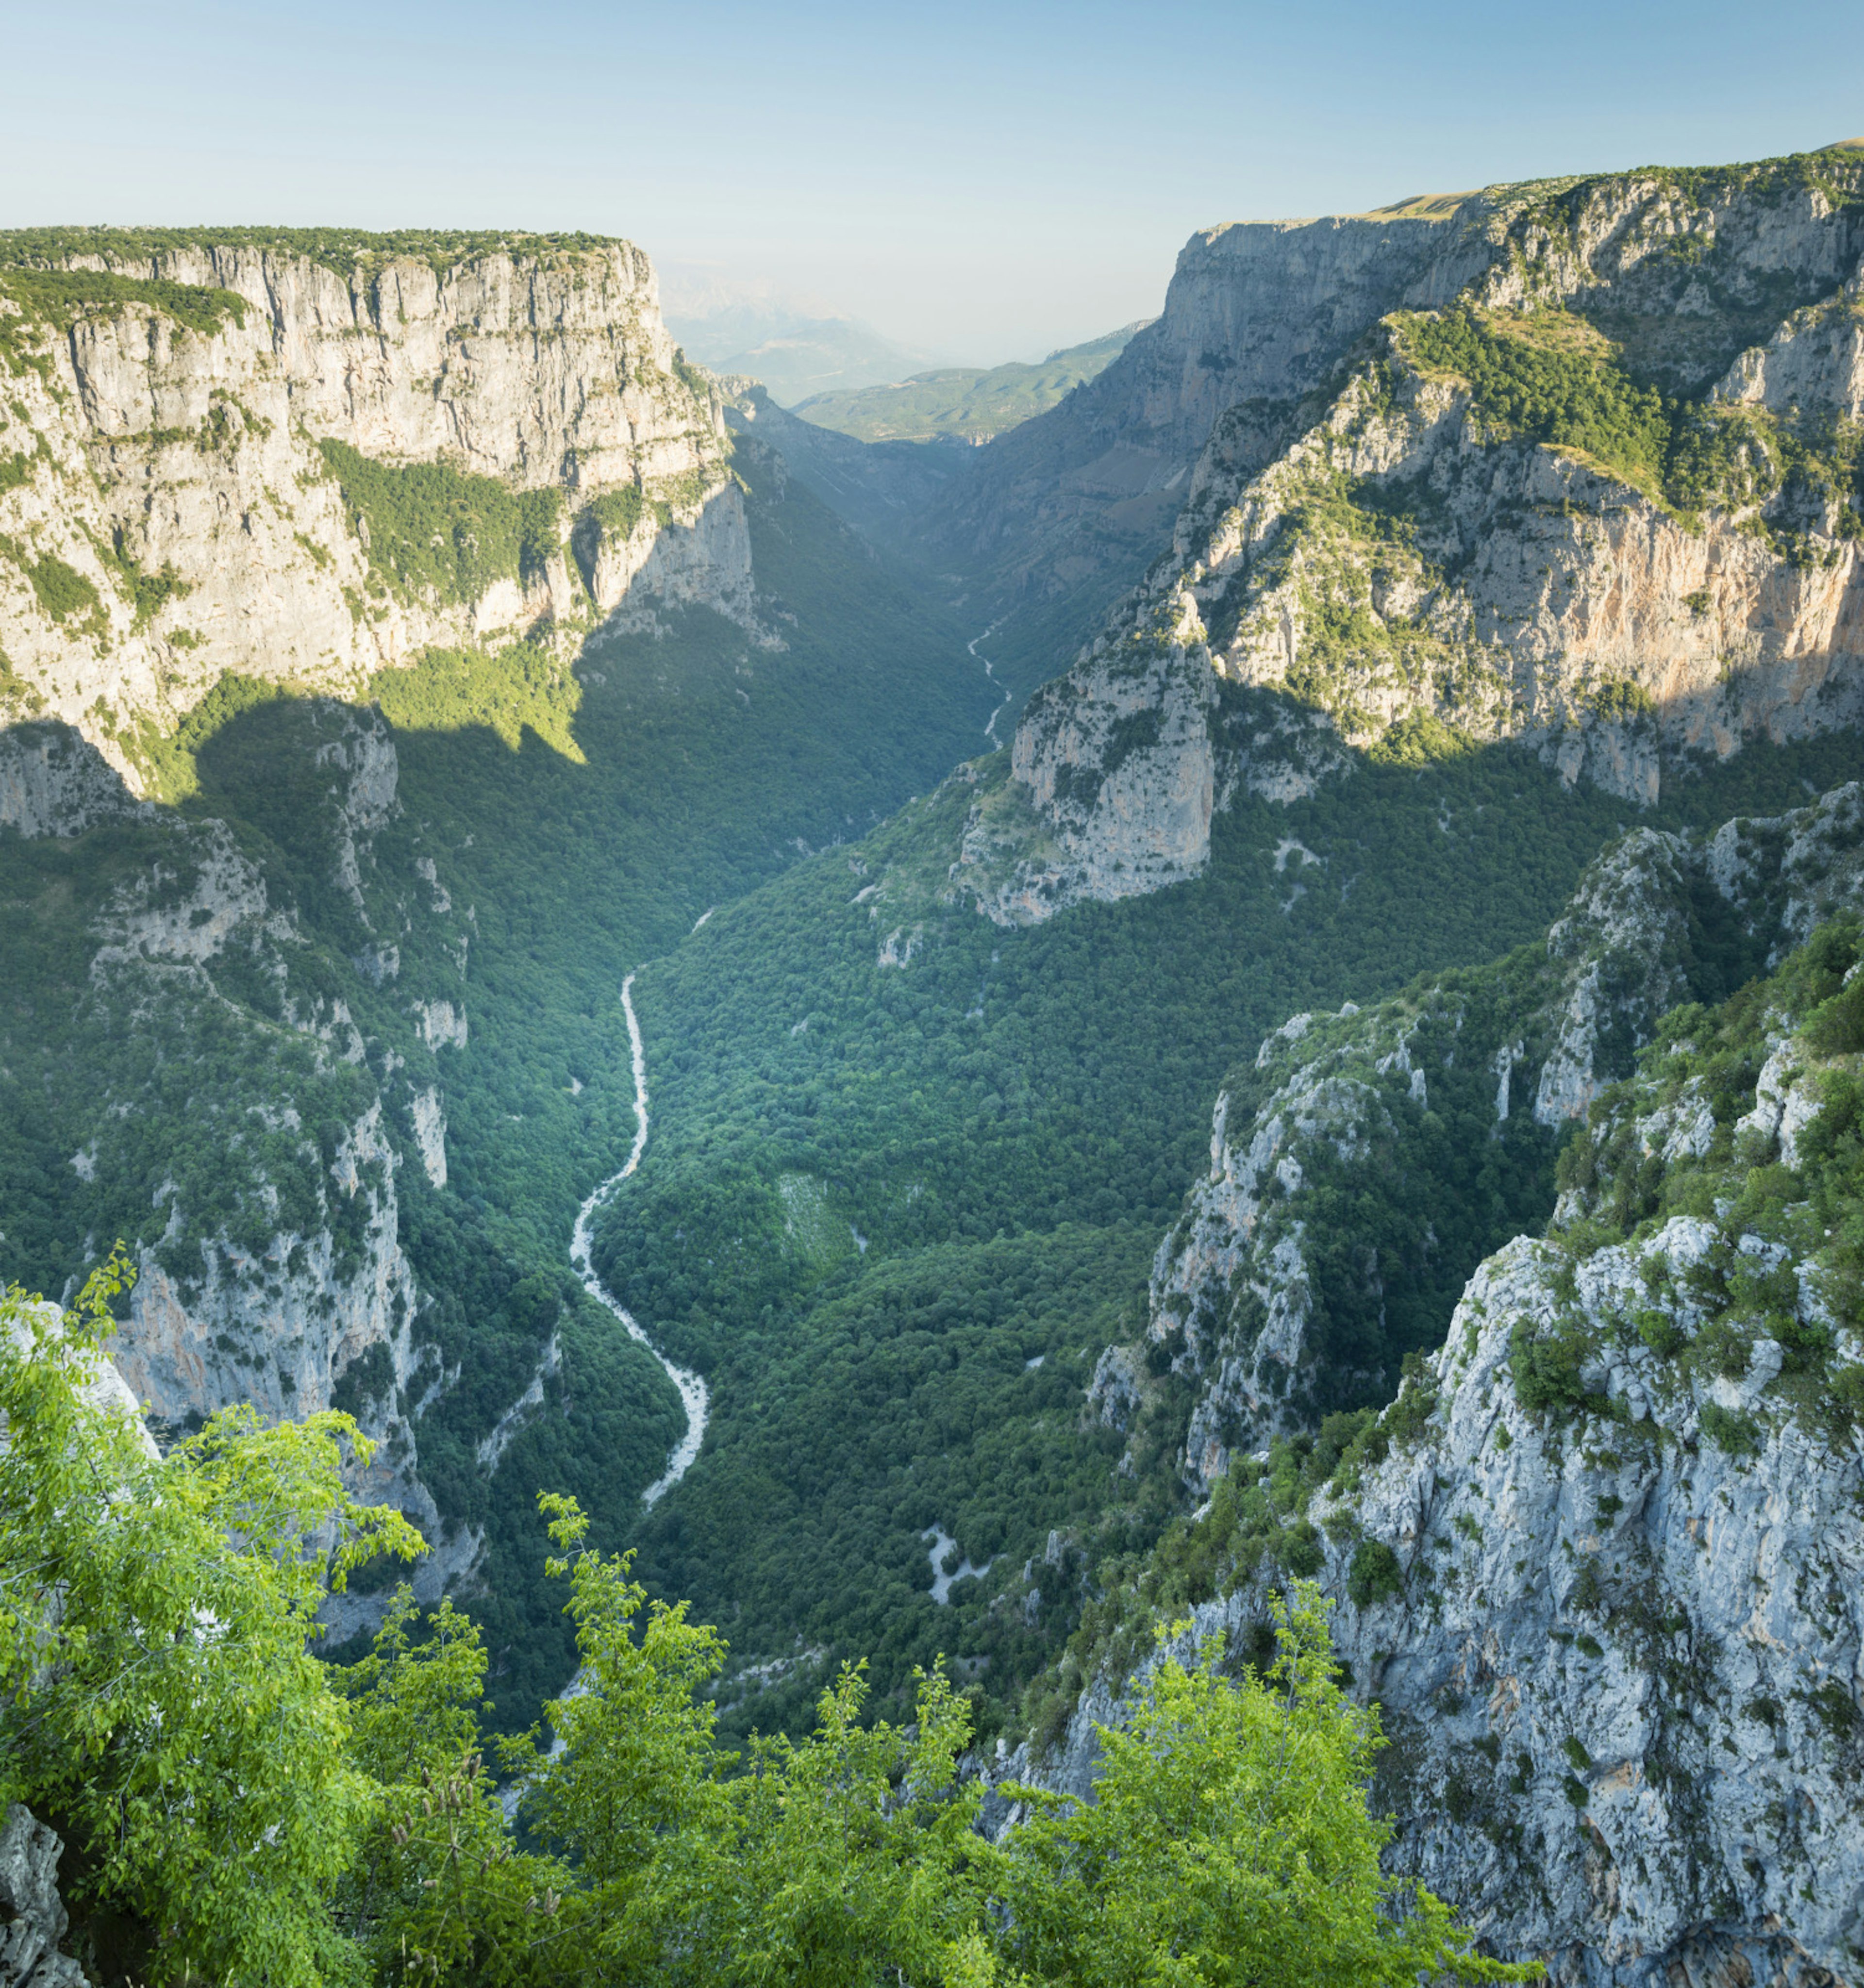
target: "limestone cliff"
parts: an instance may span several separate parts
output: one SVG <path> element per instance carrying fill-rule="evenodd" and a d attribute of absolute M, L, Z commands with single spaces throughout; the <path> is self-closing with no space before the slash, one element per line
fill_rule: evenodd
<path fill-rule="evenodd" d="M 1452 1900 L 1498 1956 L 1546 1959 L 1556 1983 L 1843 1982 L 1857 1979 L 1864 1825 L 1863 1347 L 1859 1309 L 1857 1129 L 1864 1005 L 1857 915 L 1845 912 L 1733 1000 L 1684 1009 L 1629 1080 L 1602 1092 L 1563 1166 L 1561 1215 L 1544 1241 L 1521 1236 L 1480 1266 L 1438 1350 L 1418 1364 L 1385 1413 L 1233 1462 L 1207 1505 L 1160 1558 L 1160 1601 L 1240 1662 L 1261 1649 L 1268 1586 L 1293 1574 L 1318 1577 L 1335 1603 L 1335 1644 L 1355 1689 L 1379 1701 L 1389 1740 L 1374 1795 L 1398 1820 L 1391 1865 Z M 1100 1724 L 1121 1718 L 1121 1662 L 1109 1645 L 1041 1777 L 1081 1793 L 1092 1784 Z M 1173 1567 L 1206 1569 L 1189 1597 L 1169 1603 Z M 996 1764 L 1012 1778 L 1032 1764 L 1026 1751 Z"/>
<path fill-rule="evenodd" d="M 981 579 L 990 617 L 1064 627 L 1088 627 L 1157 555 L 1189 493 L 1194 467 L 1221 414 L 1243 406 L 1250 418 L 1232 423 L 1228 445 L 1257 468 L 1272 457 L 1285 421 L 1302 396 L 1324 380 L 1340 353 L 1390 309 L 1447 301 L 1495 252 L 1484 235 L 1454 212 L 1432 217 L 1389 213 L 1308 221 L 1234 224 L 1199 232 L 1182 250 L 1159 319 L 1138 333 L 1108 367 L 1050 411 L 976 451 L 928 508 L 925 529 L 939 559 Z"/>
<path fill-rule="evenodd" d="M 1864 523 L 1855 422 L 1864 375 L 1864 166 L 1833 152 L 1712 174 L 1628 175 L 1494 190 L 1468 202 L 1416 257 L 1404 291 L 1274 265 L 1292 316 L 1257 351 L 1291 400 L 1274 414 L 1241 397 L 1214 418 L 1165 553 L 1070 671 L 1033 701 L 1017 732 L 1013 773 L 1027 818 L 1018 829 L 1001 808 L 979 901 L 1000 921 L 1043 916 L 1081 897 L 1121 898 L 1195 874 L 1208 857 L 1209 813 L 1243 778 L 1263 792 L 1304 792 L 1347 745 L 1415 756 L 1460 742 L 1520 739 L 1561 770 L 1643 803 L 1673 772 L 1761 736 L 1783 741 L 1864 718 Z M 1260 693 L 1270 691 L 1300 749 L 1281 750 Z M 1315 300 L 1337 279 L 1355 306 L 1328 315 Z M 1156 327 L 1128 348 L 1135 367 L 1165 334 Z M 1093 385 L 1111 391 L 1125 359 Z"/>
<path fill-rule="evenodd" d="M 0 411 L 0 678 L 7 716 L 64 720 L 138 792 L 147 787 L 147 736 L 167 732 L 225 673 L 354 694 L 378 668 L 411 661 L 431 644 L 483 647 L 528 633 L 584 632 L 632 596 L 705 603 L 751 621 L 748 540 L 716 390 L 680 360 L 660 320 L 652 267 L 631 245 L 581 238 L 299 237 L 234 230 L 183 238 L 100 230 L 0 238 L 0 336 L 10 380 Z M 1 819 L 40 820 L 39 773 L 0 771 Z"/>
<path fill-rule="evenodd" d="M 379 718 L 331 700 L 306 699 L 289 706 L 289 728 L 259 776 L 289 791 L 298 842 L 347 918 L 356 957 L 338 963 L 313 938 L 292 894 L 220 818 L 145 807 L 130 860 L 77 873 L 92 895 L 63 908 L 76 928 L 63 942 L 83 969 L 68 1017 L 42 1023 L 43 1043 L 11 1044 L 15 1080 L 42 1050 L 84 1073 L 55 1111 L 66 1141 L 49 1187 L 93 1256 L 117 1236 L 128 1241 L 136 1277 L 111 1356 L 134 1395 L 169 1429 L 190 1428 L 228 1403 L 245 1401 L 274 1416 L 345 1406 L 380 1442 L 364 1489 L 397 1503 L 439 1543 L 439 1517 L 418 1476 L 417 1421 L 448 1383 L 420 1321 L 430 1302 L 404 1249 L 404 1199 L 410 1161 L 426 1190 L 445 1186 L 448 1064 L 469 1038 L 465 987 L 473 910 L 454 904 L 428 858 L 397 875 L 377 857 L 377 839 L 398 813 L 397 754 Z M 465 1537 L 418 1570 L 418 1584 L 433 1593 L 472 1551 Z M 21 982 L 42 1005 L 57 986 Z M 350 1603 L 332 1611 L 345 1623 L 364 1610 Z"/>
<path fill-rule="evenodd" d="M 1623 1077 L 1667 1011 L 1801 942 L 1817 922 L 1864 901 L 1864 791 L 1855 782 L 1785 817 L 1732 822 L 1703 840 L 1636 830 L 1595 862 L 1544 942 L 1487 969 L 1457 972 L 1373 1008 L 1291 1017 L 1224 1084 L 1213 1111 L 1210 1165 L 1155 1257 L 1149 1336 L 1197 1386 L 1182 1467 L 1202 1493 L 1243 1455 L 1336 1410 L 1389 1399 L 1404 1354 L 1436 1346 L 1457 1290 L 1497 1226 L 1543 1220 L 1551 1205 L 1553 1133 L 1584 1114 L 1606 1084 Z M 1717 936 L 1732 968 L 1705 956 Z"/>
<path fill-rule="evenodd" d="M 473 906 L 455 902 L 416 825 L 399 827 L 397 756 L 388 729 L 366 706 L 372 678 L 429 654 L 526 645 L 523 671 L 560 685 L 585 641 L 695 605 L 725 613 L 759 645 L 748 521 L 719 390 L 679 355 L 660 320 L 654 270 L 631 245 L 580 237 L 347 235 L 235 229 L 188 233 L 65 229 L 0 237 L 0 820 L 26 837 L 74 838 L 113 820 L 120 848 L 91 840 L 76 851 L 39 954 L 12 963 L 34 1024 L 7 1044 L 18 1138 L 42 1152 L 43 1197 L 83 1256 L 125 1237 L 138 1273 L 112 1356 L 161 1422 L 184 1428 L 234 1401 L 279 1415 L 344 1406 L 381 1440 L 368 1490 L 401 1503 L 438 1544 L 440 1519 L 419 1476 L 418 1421 L 460 1378 L 434 1344 L 434 1307 L 405 1248 L 409 1200 L 447 1188 L 448 1073 L 469 1041 Z M 182 723 L 226 735 L 227 820 L 215 818 Z M 464 1530 L 417 1573 L 429 1594 L 472 1560 L 477 1538 Z M 367 1616 L 366 1598 L 330 1611 L 340 1634 Z"/>

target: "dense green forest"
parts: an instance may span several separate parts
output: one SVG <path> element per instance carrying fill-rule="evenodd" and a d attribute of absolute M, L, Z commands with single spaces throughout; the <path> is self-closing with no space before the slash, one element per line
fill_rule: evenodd
<path fill-rule="evenodd" d="M 379 1093 L 405 1141 L 405 1072 L 435 1076 L 446 1092 L 449 1180 L 436 1192 L 415 1165 L 397 1170 L 401 1240 L 428 1303 L 415 1330 L 450 1381 L 418 1422 L 420 1469 L 448 1523 L 485 1527 L 489 1554 L 475 1599 L 511 1716 L 563 1680 L 570 1631 L 544 1590 L 531 1486 L 547 1480 L 577 1493 L 607 1537 L 619 1537 L 679 1432 L 680 1407 L 661 1371 L 581 1289 L 567 1260 L 575 1206 L 625 1155 L 634 1131 L 632 1083 L 617 990 L 631 966 L 674 947 L 701 913 L 793 865 L 804 850 L 868 830 L 970 748 L 995 701 L 952 623 L 895 586 L 807 492 L 773 476 L 748 507 L 762 594 L 787 646 L 759 649 L 736 626 L 703 610 L 665 617 L 662 632 L 607 638 L 569 670 L 526 644 L 494 656 L 438 656 L 377 683 L 399 766 L 399 813 L 367 842 L 355 902 L 340 881 L 343 824 L 320 753 L 354 746 L 358 714 L 259 685 L 224 685 L 165 750 L 162 783 L 178 804 L 152 820 L 110 821 L 69 840 L 0 833 L 0 923 L 10 962 L 0 1046 L 0 1185 L 9 1268 L 30 1286 L 67 1293 L 114 1238 L 161 1245 L 174 1275 L 199 1264 L 199 1242 L 222 1232 L 263 1251 L 281 1219 L 332 1225 L 341 1270 L 366 1243 L 357 1203 L 319 1192 L 347 1127 Z M 207 891 L 214 876 L 255 879 L 263 907 L 205 962 L 121 945 L 100 965 L 100 938 Z M 531 1420 L 491 1478 L 474 1452 L 530 1379 L 545 1341 L 560 1323 L 563 1354 L 548 1414 Z M 442 998 L 464 1007 L 470 1028 L 465 1046 L 428 1046 L 413 1004 Z M 362 1047 L 356 1061 L 328 1053 L 340 1005 Z M 397 974 L 370 969 L 388 934 L 399 935 Z"/>
<path fill-rule="evenodd" d="M 598 1229 L 597 1258 L 611 1289 L 714 1389 L 707 1446 L 677 1494 L 638 1526 L 644 1576 L 719 1618 L 741 1651 L 780 1668 L 728 1724 L 804 1722 L 823 1668 L 859 1648 L 885 1702 L 939 1648 L 965 1659 L 985 1726 L 1016 1718 L 1027 1682 L 1072 1631 L 1085 1569 L 1143 1547 L 1175 1508 L 1169 1391 L 1138 1475 L 1114 1475 L 1120 1445 L 1082 1412 L 1081 1390 L 1104 1345 L 1137 1329 L 1151 1257 L 1202 1162 L 1217 1082 L 1291 1012 L 1387 995 L 1423 972 L 1541 938 L 1589 859 L 1628 822 L 1626 805 L 1587 786 L 1568 789 L 1529 754 L 1506 747 L 1412 767 L 1361 762 L 1348 778 L 1287 808 L 1243 798 L 1217 821 L 1208 874 L 1153 897 L 1075 908 L 1039 928 L 1005 930 L 914 884 L 943 874 L 975 788 L 957 778 L 859 844 L 824 854 L 718 915 L 637 982 L 655 1114 L 648 1157 Z M 1507 1149 L 1509 1182 L 1473 1202 L 1384 1349 L 1390 1388 L 1404 1352 L 1439 1337 L 1462 1281 L 1480 1257 L 1551 1207 L 1552 1143 L 1525 1124 Z M 1834 738 L 1790 751 L 1763 747 L 1673 792 L 1658 818 L 1675 824 L 1788 806 L 1850 765 L 1856 742 Z M 934 1602 L 926 1532 L 936 1527 L 985 1575 Z M 1289 837 L 1317 857 L 1294 893 L 1274 855 Z M 921 935 L 905 967 L 878 964 L 881 947 L 902 921 Z"/>

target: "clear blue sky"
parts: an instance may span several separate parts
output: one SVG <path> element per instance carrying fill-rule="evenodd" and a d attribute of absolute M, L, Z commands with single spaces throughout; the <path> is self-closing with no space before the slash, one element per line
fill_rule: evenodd
<path fill-rule="evenodd" d="M 947 0 L 938 5 L 563 4 L 553 8 L 337 0 L 320 5 L 0 2 L 7 85 L 0 125 L 0 225 L 82 220 L 563 227 L 629 235 L 657 257 L 812 292 L 903 341 L 990 360 L 1037 353 L 1155 311 L 1178 247 L 1194 228 L 1230 219 L 1358 210 L 1400 196 L 1568 171 L 1763 157 L 1864 132 L 1864 12 L 1857 1 L 1571 0 L 1560 6 L 1433 0 L 1407 7 L 1330 0 L 1278 5 Z"/>

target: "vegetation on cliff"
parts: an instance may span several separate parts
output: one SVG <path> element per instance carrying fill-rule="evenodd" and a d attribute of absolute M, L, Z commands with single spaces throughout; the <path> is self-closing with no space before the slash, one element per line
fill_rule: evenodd
<path fill-rule="evenodd" d="M 371 576 L 408 598 L 429 590 L 442 603 L 471 604 L 499 580 L 541 579 L 549 561 L 560 555 L 563 493 L 555 486 L 515 492 L 496 478 L 469 474 L 440 462 L 394 465 L 376 462 L 345 444 L 327 438 L 319 445 L 367 549 Z"/>
<path fill-rule="evenodd" d="M 1204 1161 L 1217 1085 L 1291 1011 L 1394 992 L 1428 962 L 1485 960 L 1499 938 L 1538 938 L 1623 809 L 1508 749 L 1411 766 L 1362 762 L 1350 779 L 1285 807 L 1240 796 L 1216 821 L 1210 871 L 1172 891 L 1007 931 L 990 924 L 944 881 L 973 788 L 958 779 L 860 844 L 828 853 L 709 921 L 636 982 L 655 1093 L 655 1137 L 641 1167 L 597 1226 L 597 1259 L 608 1286 L 714 1389 L 707 1447 L 677 1493 L 635 1531 L 649 1584 L 729 1621 L 739 1648 L 783 1667 L 726 1715 L 729 1727 L 804 1723 L 822 1670 L 844 1655 L 870 1655 L 876 1696 L 902 1716 L 910 1672 L 942 1648 L 966 1661 L 986 1731 L 1018 1719 L 1026 1686 L 1074 1631 L 1085 1574 L 1146 1545 L 1174 1510 L 1189 1384 L 1174 1376 L 1134 1475 L 1111 1475 L 1111 1432 L 1077 1404 L 1102 1347 L 1135 1334 L 1147 1261 Z M 1406 1169 L 1373 1186 L 1313 1183 L 1314 1213 L 1360 1224 L 1320 1248 L 1321 1290 L 1342 1353 L 1364 1352 L 1370 1371 L 1328 1408 L 1386 1400 L 1406 1354 L 1439 1338 L 1463 1281 L 1487 1251 L 1551 1212 L 1552 1141 L 1524 1114 L 1493 1144 L 1494 1073 L 1475 1065 L 1452 1079 L 1433 1111 L 1401 1110 Z M 1741 800 L 1794 801 L 1808 757 L 1756 752 L 1676 803 L 1712 822 Z M 936 1526 L 985 1574 L 934 1602 L 926 1532 Z M 1358 1274 L 1366 1249 L 1394 1247 L 1392 1303 L 1384 1312 Z M 1433 1213 L 1443 1246 L 1432 1256 L 1403 1233 L 1426 1202 L 1451 1194 L 1468 1200 Z M 1277 850 L 1292 840 L 1313 860 L 1278 869 Z"/>
<path fill-rule="evenodd" d="M 1484 312 L 1467 305 L 1447 312 L 1399 320 L 1399 348 L 1423 372 L 1454 375 L 1467 381 L 1487 438 L 1542 442 L 1594 464 L 1691 523 L 1710 507 L 1740 514 L 1768 504 L 1780 512 L 1785 551 L 1812 519 L 1850 538 L 1864 538 L 1864 427 L 1818 408 L 1787 412 L 1666 395 L 1653 385 L 1640 384 L 1626 366 L 1623 349 L 1587 318 L 1571 311 Z"/>
<path fill-rule="evenodd" d="M 425 262 L 438 274 L 469 263 L 480 255 L 501 252 L 552 260 L 628 245 L 614 238 L 572 232 L 410 229 L 375 232 L 337 228 L 299 228 L 240 225 L 211 228 L 47 227 L 0 232 L 0 264 L 25 271 L 56 274 L 83 258 L 157 264 L 177 252 L 227 248 L 306 258 L 347 280 L 367 279 L 389 262 L 404 259 Z"/>
<path fill-rule="evenodd" d="M 1512 1328 L 1509 1363 L 1514 1398 L 1532 1415 L 1589 1430 L 1595 1446 L 1632 1448 L 1668 1439 L 1605 1391 L 1603 1376 L 1626 1347 L 1659 1356 L 1645 1378 L 1665 1398 L 1698 1399 L 1689 1435 L 1741 1462 L 1759 1454 L 1769 1428 L 1799 1422 L 1818 1442 L 1846 1452 L 1864 1422 L 1864 927 L 1846 913 L 1725 999 L 1673 1007 L 1629 1077 L 1604 1088 L 1558 1157 L 1562 1194 L 1540 1256 L 1555 1301 L 1548 1316 Z M 1361 1608 L 1400 1591 L 1405 1577 L 1388 1546 L 1360 1537 L 1351 1506 L 1365 1472 L 1419 1441 L 1442 1405 L 1423 1354 L 1443 1343 L 1442 1327 L 1407 1357 L 1397 1397 L 1387 1407 L 1326 1415 L 1308 1429 L 1273 1440 L 1264 1458 L 1234 1457 L 1204 1510 L 1172 1521 L 1152 1550 L 1105 1561 L 1064 1655 L 1030 1691 L 1027 1712 L 1037 1750 L 1059 1738 L 1090 1679 L 1118 1683 L 1142 1660 L 1158 1623 L 1263 1579 L 1282 1583 L 1317 1574 L 1323 1560 L 1315 1516 L 1351 1552 L 1345 1591 Z M 1601 1253 L 1627 1243 L 1643 1247 L 1639 1295 L 1630 1304 L 1583 1304 L 1579 1274 Z M 1703 1226 L 1705 1246 L 1683 1272 L 1672 1270 L 1660 1248 L 1666 1224 L 1680 1215 Z M 1365 1232 L 1360 1209 L 1331 1231 L 1335 1248 Z M 1832 1699 L 1834 1730 L 1851 1730 L 1856 1716 L 1843 1695 Z"/>
<path fill-rule="evenodd" d="M 504 1718 L 524 1723 L 573 1662 L 569 1632 L 540 1570 L 542 1536 L 527 1487 L 546 1481 L 579 1496 L 607 1541 L 623 1541 L 680 1430 L 678 1401 L 660 1370 L 583 1291 L 567 1259 L 577 1204 L 622 1161 L 635 1128 L 619 988 L 631 967 L 675 947 L 705 908 L 749 891 L 814 847 L 872 826 L 976 739 L 993 702 L 951 624 L 876 570 L 809 495 L 795 485 L 749 505 L 757 572 L 788 646 L 772 653 L 705 610 L 665 614 L 658 634 L 611 635 L 571 663 L 538 644 L 429 657 L 377 680 L 380 715 L 242 678 L 225 681 L 170 739 L 142 739 L 165 807 L 152 818 L 114 817 L 69 839 L 0 833 L 0 913 L 8 962 L 0 1095 L 0 1190 L 9 1267 L 29 1286 L 69 1295 L 110 1236 L 157 1253 L 182 1303 L 209 1320 L 201 1351 L 258 1394 L 295 1357 L 296 1323 L 249 1333 L 220 1314 L 321 1324 L 352 1274 L 399 1247 L 414 1273 L 418 1466 L 452 1538 L 483 1529 L 486 1547 L 473 1608 L 484 1628 Z M 367 827 L 347 815 L 352 758 L 381 726 L 396 783 Z M 435 1188 L 420 1160 L 410 1100 L 430 1085 L 445 1100 L 447 1186 Z M 479 1447 L 530 1384 L 554 1333 L 562 1359 L 494 1472 Z M 346 1190 L 330 1172 L 378 1099 L 384 1151 Z M 378 1377 L 358 1373 L 342 1398 L 357 1409 L 385 1399 Z M 391 1183 L 399 1232 L 371 1232 Z M 433 1003 L 463 1019 L 428 1040 Z"/>

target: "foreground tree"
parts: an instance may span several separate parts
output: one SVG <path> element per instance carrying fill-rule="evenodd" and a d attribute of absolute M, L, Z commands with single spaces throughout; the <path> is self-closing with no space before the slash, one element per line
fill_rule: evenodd
<path fill-rule="evenodd" d="M 355 1566 L 385 1551 L 411 1558 L 424 1543 L 397 1511 L 358 1506 L 343 1489 L 344 1451 L 366 1461 L 370 1447 L 347 1416 L 326 1414 L 267 1428 L 251 1409 L 228 1409 L 161 1459 L 135 1418 L 109 1404 L 102 1354 L 124 1266 L 113 1257 L 66 1313 L 14 1290 L 0 1301 L 0 1800 L 23 1800 L 72 1839 L 86 1861 L 87 1898 L 134 1916 L 153 1945 L 141 1962 L 152 1973 L 298 1987 L 354 1976 L 352 1949 L 334 1931 L 329 1902 L 354 1858 L 377 1790 L 350 1760 L 347 1719 L 310 1645 L 319 1603 Z"/>
<path fill-rule="evenodd" d="M 0 1310 L 0 1800 L 23 1800 L 68 1835 L 84 1861 L 79 1909 L 126 1919 L 136 1936 L 107 1973 L 255 1988 L 381 1983 L 529 1988 L 568 1980 L 625 1988 L 1406 1988 L 1420 1977 L 1519 1980 L 1535 1973 L 1479 1959 L 1443 1904 L 1385 1877 L 1379 1858 L 1390 1831 L 1365 1805 L 1379 1727 L 1335 1682 L 1324 1603 L 1308 1584 L 1278 1613 L 1279 1655 L 1265 1677 L 1223 1678 L 1210 1651 L 1189 1668 L 1165 1647 L 1142 1683 L 1130 1728 L 1103 1732 L 1104 1767 L 1092 1804 L 1013 1787 L 1027 1813 L 999 1844 L 979 1833 L 980 1784 L 961 1775 L 969 1716 L 943 1676 L 921 1675 L 910 1726 L 868 1721 L 861 1668 L 844 1667 L 807 1741 L 756 1740 L 744 1760 L 719 1749 L 706 1691 L 726 1654 L 716 1632 L 646 1597 L 624 1557 L 596 1552 L 573 1499 L 543 1498 L 582 1661 L 573 1686 L 547 1708 L 553 1743 L 536 1732 L 502 1749 L 529 1840 L 516 1838 L 480 1748 L 485 1655 L 473 1624 L 446 1602 L 423 1620 L 405 1588 L 393 1600 L 370 1658 L 337 1672 L 311 1655 L 319 1602 L 364 1559 L 421 1549 L 400 1515 L 354 1503 L 342 1472 L 370 1447 L 343 1415 L 266 1428 L 249 1410 L 229 1410 L 161 1459 L 103 1364 L 122 1266 L 113 1260 L 67 1314 L 12 1291 Z"/>
<path fill-rule="evenodd" d="M 1376 1711 L 1355 1705 L 1336 1683 L 1324 1602 L 1314 1583 L 1300 1582 L 1290 1600 L 1274 1599 L 1278 1654 L 1264 1676 L 1223 1677 L 1212 1646 L 1193 1668 L 1164 1651 L 1144 1682 L 1128 1729 L 1099 1729 L 1105 1760 L 1090 1805 L 1032 1788 L 1010 1789 L 1033 1812 L 1010 1836 L 998 1868 L 999 1949 L 1020 1979 L 1074 1988 L 1408 1988 L 1420 1978 L 1507 1980 L 1534 1978 L 1540 1969 L 1507 1966 L 1479 1956 L 1440 1900 L 1385 1875 L 1379 1861 L 1392 1827 L 1369 1812 L 1365 1788 L 1381 1740 Z"/>

